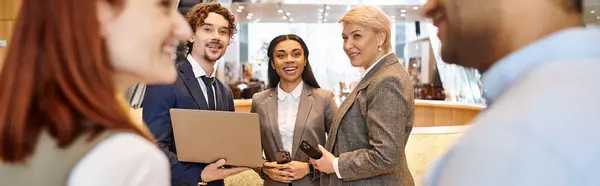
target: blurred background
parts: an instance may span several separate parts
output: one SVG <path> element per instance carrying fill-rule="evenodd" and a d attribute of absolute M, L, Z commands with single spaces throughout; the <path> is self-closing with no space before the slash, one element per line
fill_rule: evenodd
<path fill-rule="evenodd" d="M 421 7 L 427 0 L 237 0 L 218 0 L 223 4 L 230 8 L 237 16 L 239 30 L 224 56 L 218 64 L 218 77 L 232 85 L 236 99 L 250 99 L 253 93 L 263 89 L 267 81 L 267 62 L 266 49 L 271 39 L 280 34 L 294 33 L 303 38 L 309 47 L 310 54 L 309 59 L 318 82 L 324 88 L 334 91 L 339 101 L 343 100 L 344 96 L 350 92 L 351 85 L 359 80 L 361 69 L 352 67 L 342 48 L 341 27 L 336 21 L 355 5 L 377 5 L 393 20 L 392 33 L 392 48 L 413 77 L 416 98 L 428 100 L 442 100 L 474 104 L 485 104 L 482 94 L 483 90 L 480 81 L 480 74 L 475 70 L 447 64 L 440 59 L 439 54 L 440 44 L 435 27 L 420 15 Z M 600 22 L 600 2 L 596 0 L 586 0 L 585 5 L 585 22 L 590 25 L 596 25 Z M 210 1 L 180 0 L 178 9 L 184 14 L 196 3 L 205 3 Z M 181 51 L 186 50 L 182 46 Z"/>
<path fill-rule="evenodd" d="M 439 100 L 470 104 L 486 104 L 482 94 L 485 90 L 481 86 L 480 75 L 476 70 L 450 65 L 442 61 L 439 54 L 440 44 L 435 27 L 420 15 L 421 7 L 427 0 L 229 0 L 217 0 L 236 14 L 239 29 L 225 55 L 218 63 L 217 74 L 220 79 L 226 82 L 232 87 L 236 99 L 250 99 L 253 94 L 266 88 L 267 72 L 267 60 L 266 51 L 269 41 L 277 35 L 291 33 L 301 36 L 308 45 L 310 53 L 309 59 L 318 81 L 323 88 L 331 90 L 336 94 L 337 101 L 341 102 L 360 78 L 361 69 L 352 67 L 342 49 L 341 28 L 337 21 L 343 14 L 354 6 L 365 5 L 376 5 L 388 14 L 393 22 L 391 39 L 393 49 L 413 78 L 416 98 L 424 100 Z M 0 4 L 0 69 L 5 55 L 21 0 L 2 0 Z M 584 22 L 591 26 L 600 24 L 600 0 L 585 0 Z M 130 89 L 128 96 L 133 107 L 140 108 L 145 85 L 139 85 Z M 210 2 L 208 0 L 178 0 L 178 10 L 184 15 L 194 4 Z M 185 47 L 179 49 L 179 57 L 184 57 Z"/>

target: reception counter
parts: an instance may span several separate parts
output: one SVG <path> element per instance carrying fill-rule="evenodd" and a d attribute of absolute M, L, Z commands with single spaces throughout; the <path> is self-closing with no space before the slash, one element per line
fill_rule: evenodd
<path fill-rule="evenodd" d="M 415 100 L 415 120 L 414 127 L 422 127 L 445 126 L 455 126 L 466 125 L 486 106 L 482 105 L 468 104 L 455 102 L 443 101 Z M 251 100 L 246 99 L 234 100 L 234 102 L 237 112 L 249 112 L 251 108 Z"/>

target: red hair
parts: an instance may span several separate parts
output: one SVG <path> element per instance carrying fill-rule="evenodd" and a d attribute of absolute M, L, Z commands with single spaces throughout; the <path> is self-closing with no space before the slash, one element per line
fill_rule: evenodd
<path fill-rule="evenodd" d="M 47 131 L 55 138 L 59 147 L 64 148 L 83 134 L 90 134 L 90 138 L 106 130 L 117 130 L 130 131 L 142 135 L 141 131 L 134 126 L 125 109 L 120 106 L 116 98 L 116 92 L 112 74 L 113 70 L 109 61 L 105 44 L 100 34 L 100 24 L 97 18 L 97 0 L 65 0 L 59 1 L 37 0 L 24 0 L 21 8 L 5 63 L 0 75 L 0 160 L 9 163 L 24 162 L 33 152 L 41 131 Z M 122 8 L 124 0 L 105 0 L 118 8 Z"/>

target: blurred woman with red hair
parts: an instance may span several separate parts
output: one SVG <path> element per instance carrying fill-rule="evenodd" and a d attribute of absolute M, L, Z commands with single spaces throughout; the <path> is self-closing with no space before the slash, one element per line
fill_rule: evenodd
<path fill-rule="evenodd" d="M 147 134 L 129 118 L 127 105 L 122 96 L 128 88 L 138 82 L 154 84 L 172 83 L 176 77 L 173 57 L 178 42 L 191 37 L 191 30 L 176 8 L 177 0 L 23 0 L 22 5 L 4 66 L 0 74 L 0 162 L 0 185 L 83 185 L 87 186 L 104 185 L 118 186 L 123 185 L 169 185 L 169 165 L 165 156 L 152 142 L 152 137 Z"/>

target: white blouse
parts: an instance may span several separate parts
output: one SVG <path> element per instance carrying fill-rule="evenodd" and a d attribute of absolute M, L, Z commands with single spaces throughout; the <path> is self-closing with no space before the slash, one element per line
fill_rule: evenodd
<path fill-rule="evenodd" d="M 298 86 L 289 93 L 285 92 L 278 85 L 278 105 L 277 103 L 278 111 L 278 124 L 282 141 L 284 148 L 284 150 L 290 152 L 290 154 L 293 154 L 292 149 L 294 131 L 300 100 L 300 96 L 302 92 L 303 86 L 303 82 L 300 82 Z"/>
<path fill-rule="evenodd" d="M 170 166 L 167 157 L 156 146 L 140 136 L 129 133 L 122 133 L 113 135 L 101 142 L 95 147 L 77 163 L 71 172 L 68 181 L 68 186 L 166 186 L 170 186 Z"/>

